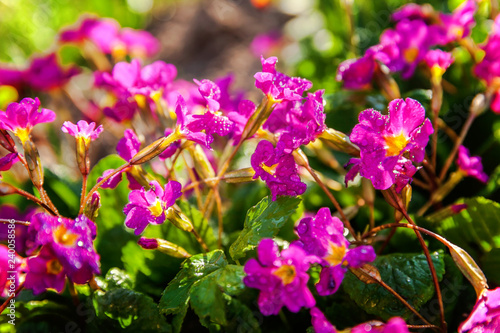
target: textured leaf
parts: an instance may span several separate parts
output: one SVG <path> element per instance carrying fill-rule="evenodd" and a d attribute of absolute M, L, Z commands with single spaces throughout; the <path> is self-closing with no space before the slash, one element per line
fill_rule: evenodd
<path fill-rule="evenodd" d="M 500 204 L 482 197 L 477 197 L 462 200 L 468 207 L 457 214 L 441 220 L 438 212 L 427 217 L 427 220 L 431 222 L 433 227 L 437 227 L 438 233 L 453 243 L 461 247 L 470 254 L 477 257 L 478 254 L 487 253 L 493 248 L 500 248 Z M 471 244 L 478 245 L 472 248 Z M 461 199 L 458 203 L 462 203 Z"/>
<path fill-rule="evenodd" d="M 382 280 L 397 292 L 417 310 L 424 304 L 431 299 L 434 293 L 434 287 L 430 271 L 424 254 L 394 254 L 392 255 L 380 256 L 374 261 L 373 265 L 379 270 Z M 342 284 L 345 290 L 358 305 L 367 312 L 381 317 L 384 321 L 394 316 L 400 316 L 406 319 L 413 314 L 398 300 L 391 294 L 378 284 L 366 284 L 361 281 L 351 273 L 348 273 Z M 445 267 L 442 255 L 436 252 L 431 255 L 439 280 L 441 280 L 445 271 Z"/>
<path fill-rule="evenodd" d="M 171 327 L 166 321 L 163 315 L 161 315 L 156 304 L 151 297 L 145 295 L 129 289 L 117 288 L 105 292 L 99 291 L 95 293 L 95 298 L 94 302 L 97 315 L 100 319 L 106 317 L 118 320 L 122 328 L 126 328 L 127 332 L 171 332 Z"/>
<path fill-rule="evenodd" d="M 244 256 L 247 251 L 251 250 L 257 246 L 261 239 L 274 237 L 280 229 L 297 208 L 300 202 L 300 198 L 288 197 L 279 197 L 276 201 L 272 201 L 269 196 L 262 200 L 248 211 L 244 224 L 244 228 L 235 242 L 231 246 L 229 251 L 232 258 L 236 260 Z"/>
<path fill-rule="evenodd" d="M 224 254 L 221 250 L 216 250 L 206 254 L 199 254 L 191 257 L 183 262 L 181 271 L 176 276 L 167 286 L 161 298 L 159 306 L 162 313 L 169 314 L 176 314 L 185 311 L 190 298 L 190 290 L 193 284 L 200 279 L 222 267 L 226 266 L 227 264 Z"/>

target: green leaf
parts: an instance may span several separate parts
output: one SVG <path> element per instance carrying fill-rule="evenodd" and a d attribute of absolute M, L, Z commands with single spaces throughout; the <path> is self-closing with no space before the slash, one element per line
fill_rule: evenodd
<path fill-rule="evenodd" d="M 424 254 L 391 254 L 393 255 L 380 256 L 374 261 L 373 265 L 378 268 L 383 281 L 403 297 L 410 304 L 418 311 L 422 305 L 431 299 L 434 293 L 434 287 L 430 271 Z M 390 293 L 378 284 L 365 284 L 349 272 L 346 276 L 342 284 L 345 290 L 356 303 L 364 310 L 368 313 L 380 316 L 384 321 L 394 316 L 400 316 L 406 319 L 412 316 L 412 313 L 396 298 Z M 437 274 L 439 280 L 441 280 L 445 271 L 445 267 L 443 256 L 436 252 L 432 254 L 432 258 Z"/>
<path fill-rule="evenodd" d="M 244 224 L 244 228 L 235 242 L 231 246 L 229 250 L 231 257 L 236 260 L 244 256 L 246 252 L 255 248 L 262 238 L 271 238 L 277 234 L 280 229 L 295 211 L 300 203 L 301 199 L 293 197 L 287 197 L 283 196 L 274 201 L 268 196 L 262 200 L 248 211 Z"/>
<path fill-rule="evenodd" d="M 484 273 L 490 281 L 496 284 L 500 284 L 500 248 L 493 249 L 482 258 L 482 265 Z"/>
<path fill-rule="evenodd" d="M 163 315 L 161 315 L 156 304 L 151 297 L 145 295 L 132 290 L 121 288 L 117 288 L 105 292 L 101 291 L 97 291 L 94 295 L 94 305 L 98 318 L 103 319 L 110 318 L 118 321 L 121 327 L 126 329 L 127 332 L 171 332 L 171 327 L 166 321 Z"/>
<path fill-rule="evenodd" d="M 438 212 L 427 217 L 427 219 L 436 230 L 441 235 L 451 242 L 461 247 L 473 257 L 478 258 L 483 254 L 487 253 L 494 248 L 500 248 L 500 204 L 482 197 L 473 198 L 460 200 L 456 203 L 464 203 L 468 206 L 458 214 L 450 216 L 444 217 Z"/>
<path fill-rule="evenodd" d="M 213 228 L 209 225 L 208 221 L 204 218 L 200 211 L 186 201 L 180 201 L 179 206 L 181 210 L 190 220 L 193 224 L 194 228 L 205 242 L 209 249 L 217 249 L 217 240 L 214 234 Z"/>
<path fill-rule="evenodd" d="M 181 271 L 176 276 L 167 286 L 161 298 L 159 306 L 162 313 L 167 314 L 176 314 L 185 310 L 190 298 L 190 290 L 193 284 L 200 279 L 222 267 L 226 266 L 227 264 L 224 254 L 221 250 L 216 250 L 209 253 L 195 255 L 183 262 Z"/>

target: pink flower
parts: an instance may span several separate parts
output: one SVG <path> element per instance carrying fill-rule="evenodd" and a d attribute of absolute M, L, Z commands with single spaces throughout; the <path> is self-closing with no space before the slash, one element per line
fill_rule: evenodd
<path fill-rule="evenodd" d="M 65 133 L 67 133 L 78 139 L 78 138 L 82 138 L 83 140 L 87 142 L 96 140 L 101 132 L 103 131 L 103 127 L 104 126 L 100 125 L 95 129 L 96 124 L 92 121 L 90 124 L 83 120 L 79 120 L 76 125 L 68 121 L 64 122 L 61 130 Z"/>
<path fill-rule="evenodd" d="M 500 288 L 492 290 L 485 289 L 481 294 L 468 318 L 461 324 L 458 330 L 459 333 L 494 333 L 500 331 Z"/>
<path fill-rule="evenodd" d="M 5 112 L 0 112 L 0 128 L 12 131 L 23 143 L 28 140 L 32 129 L 36 125 L 42 123 L 50 122 L 54 121 L 56 116 L 54 112 L 48 109 L 39 109 L 40 105 L 40 101 L 36 97 L 34 100 L 30 98 L 25 98 L 19 103 L 12 103 L 8 105 Z"/>
<path fill-rule="evenodd" d="M 432 125 L 429 119 L 425 117 L 425 110 L 419 102 L 410 98 L 405 99 L 398 99 L 391 101 L 389 105 L 389 115 L 385 116 L 378 111 L 371 109 L 361 112 L 359 116 L 359 123 L 354 128 L 350 136 L 351 141 L 360 147 L 360 158 L 352 158 L 347 165 L 353 165 L 345 177 L 346 183 L 354 178 L 357 173 L 366 178 L 370 179 L 376 189 L 385 190 L 395 184 L 398 192 L 411 180 L 411 178 L 417 170 L 413 163 L 421 163 L 424 158 L 426 146 L 433 131 Z"/>
<path fill-rule="evenodd" d="M 464 146 L 460 146 L 458 152 L 457 161 L 456 161 L 459 168 L 461 170 L 468 176 L 473 177 L 486 184 L 488 180 L 488 175 L 483 172 L 483 167 L 481 161 L 481 157 L 475 156 L 471 157 L 468 149 Z"/>

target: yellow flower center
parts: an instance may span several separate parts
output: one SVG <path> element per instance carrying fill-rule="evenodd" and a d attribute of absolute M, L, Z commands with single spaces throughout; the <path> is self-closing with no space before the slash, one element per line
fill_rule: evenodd
<path fill-rule="evenodd" d="M 146 109 L 147 104 L 146 103 L 147 101 L 145 96 L 143 95 L 137 94 L 133 96 L 138 105 L 140 109 Z"/>
<path fill-rule="evenodd" d="M 62 225 L 60 225 L 54 232 L 54 238 L 56 242 L 64 246 L 70 247 L 74 246 L 79 236 L 76 234 L 69 233 L 67 229 Z"/>
<path fill-rule="evenodd" d="M 113 46 L 111 52 L 114 59 L 118 61 L 122 60 L 126 57 L 127 53 L 126 45 L 123 43 L 119 42 L 114 44 Z"/>
<path fill-rule="evenodd" d="M 160 216 L 161 215 L 163 211 L 163 207 L 161 206 L 161 202 L 158 200 L 156 200 L 154 204 L 148 207 L 148 208 L 152 214 L 156 217 Z"/>
<path fill-rule="evenodd" d="M 415 61 L 419 54 L 419 52 L 418 48 L 413 47 L 405 50 L 404 49 L 403 55 L 405 59 L 408 63 L 411 63 Z"/>
<path fill-rule="evenodd" d="M 437 78 L 441 78 L 445 71 L 443 68 L 436 64 L 431 67 L 431 71 L 432 77 Z"/>
<path fill-rule="evenodd" d="M 459 26 L 455 26 L 451 28 L 451 30 L 452 34 L 456 36 L 459 39 L 463 38 L 464 32 L 464 28 Z"/>
<path fill-rule="evenodd" d="M 274 271 L 273 274 L 279 277 L 282 281 L 285 286 L 291 283 L 295 279 L 296 275 L 296 271 L 294 266 L 288 265 L 283 265 Z"/>
<path fill-rule="evenodd" d="M 23 145 L 29 138 L 29 136 L 30 132 L 28 128 L 17 128 L 14 133 L 20 140 Z"/>
<path fill-rule="evenodd" d="M 278 164 L 275 164 L 270 167 L 266 165 L 263 163 L 260 164 L 260 165 L 263 170 L 269 174 L 274 175 L 276 171 Z"/>
<path fill-rule="evenodd" d="M 57 275 L 58 274 L 62 271 L 63 267 L 62 266 L 58 260 L 54 258 L 46 263 L 46 272 L 49 274 Z"/>
<path fill-rule="evenodd" d="M 328 255 L 324 258 L 330 265 L 335 266 L 341 264 L 344 260 L 344 259 L 346 252 L 346 247 L 344 246 L 338 246 L 334 243 L 330 243 L 330 247 L 328 253 Z"/>
<path fill-rule="evenodd" d="M 408 140 L 402 132 L 399 135 L 395 136 L 388 136 L 384 138 L 385 140 L 387 150 L 386 151 L 386 157 L 399 155 L 401 151 L 405 148 L 408 143 Z"/>

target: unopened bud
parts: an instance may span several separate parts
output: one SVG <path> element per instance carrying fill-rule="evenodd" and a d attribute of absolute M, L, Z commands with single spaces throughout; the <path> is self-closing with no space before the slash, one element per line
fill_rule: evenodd
<path fill-rule="evenodd" d="M 13 186 L 4 182 L 0 181 L 0 196 L 3 196 L 17 193 L 16 188 Z"/>
<path fill-rule="evenodd" d="M 130 161 L 130 165 L 135 165 L 144 163 L 152 159 L 160 154 L 174 142 L 182 138 L 180 134 L 176 130 L 166 137 L 163 137 L 155 141 L 140 151 L 135 155 L 134 155 Z"/>
<path fill-rule="evenodd" d="M 224 178 L 223 178 L 225 182 L 230 183 L 236 183 L 249 182 L 254 180 L 253 176 L 255 175 L 255 171 L 253 168 L 249 167 L 250 168 L 245 168 L 225 173 Z"/>
<path fill-rule="evenodd" d="M 95 222 L 96 219 L 98 215 L 98 211 L 101 206 L 100 197 L 100 195 L 96 190 L 88 200 L 87 200 L 84 211 L 84 215 L 90 220 L 94 222 Z"/>
<path fill-rule="evenodd" d="M 10 136 L 6 130 L 2 129 L 0 129 L 0 145 L 10 152 L 13 153 L 17 152 L 17 150 L 15 146 L 15 143 L 11 136 Z"/>
<path fill-rule="evenodd" d="M 195 145 L 197 146 L 191 147 L 190 152 L 193 159 L 195 163 L 194 164 L 195 169 L 199 175 L 206 179 L 207 178 L 211 178 L 215 177 L 215 172 L 203 149 L 200 145 Z"/>
<path fill-rule="evenodd" d="M 319 137 L 323 139 L 328 143 L 329 143 L 332 148 L 342 152 L 344 152 L 352 156 L 359 157 L 360 153 L 359 147 L 352 143 L 347 135 L 339 131 L 329 128 L 327 128 Z"/>
<path fill-rule="evenodd" d="M 162 239 L 141 237 L 138 242 L 139 246 L 140 246 L 144 249 L 155 249 L 168 255 L 173 257 L 180 258 L 187 258 L 191 257 L 191 254 L 181 247 L 168 241 Z"/>
<path fill-rule="evenodd" d="M 406 210 L 408 210 L 409 205 L 412 197 L 412 188 L 410 184 L 407 184 L 403 189 L 401 194 L 402 196 L 403 203 L 404 205 Z"/>
<path fill-rule="evenodd" d="M 81 174 L 85 176 L 89 174 L 90 166 L 89 150 L 90 144 L 90 140 L 83 137 L 77 137 L 76 140 L 76 149 L 77 163 L 80 170 Z"/>
<path fill-rule="evenodd" d="M 490 103 L 491 99 L 492 98 L 486 98 L 485 94 L 480 93 L 475 96 L 470 106 L 470 113 L 474 115 L 475 116 L 477 116 L 483 113 L 488 107 Z"/>
<path fill-rule="evenodd" d="M 26 140 L 23 144 L 26 162 L 27 162 L 30 177 L 35 187 L 39 188 L 43 186 L 44 178 L 43 168 L 41 163 L 39 154 L 37 149 L 34 143 L 30 140 Z"/>
<path fill-rule="evenodd" d="M 194 228 L 190 220 L 181 212 L 172 207 L 169 207 L 166 211 L 166 218 L 176 227 L 184 231 L 191 232 Z"/>

